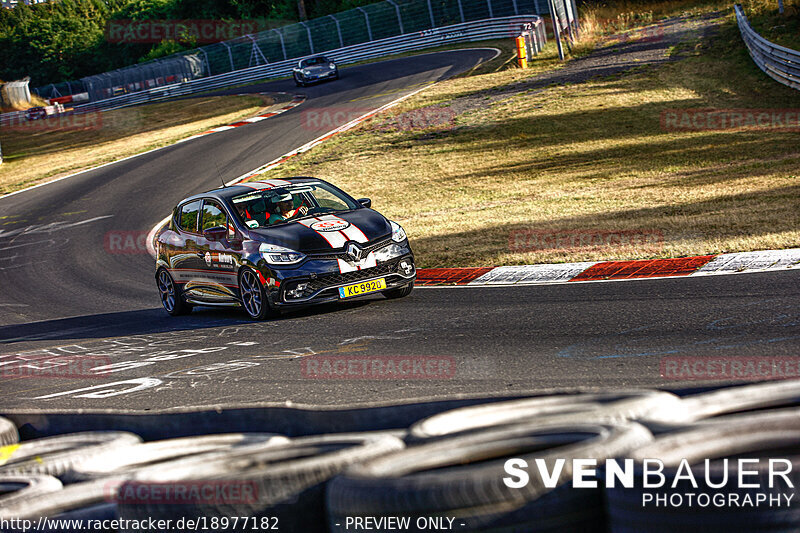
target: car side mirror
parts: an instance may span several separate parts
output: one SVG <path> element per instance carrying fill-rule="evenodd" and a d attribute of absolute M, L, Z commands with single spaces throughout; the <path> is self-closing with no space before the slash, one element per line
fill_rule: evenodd
<path fill-rule="evenodd" d="M 361 198 L 357 200 L 357 201 L 360 205 L 366 208 L 370 208 L 372 204 L 371 199 L 369 198 Z"/>
<path fill-rule="evenodd" d="M 227 228 L 223 227 L 214 227 L 203 230 L 203 234 L 206 239 L 213 241 L 218 241 L 223 239 L 227 236 L 228 232 Z"/>

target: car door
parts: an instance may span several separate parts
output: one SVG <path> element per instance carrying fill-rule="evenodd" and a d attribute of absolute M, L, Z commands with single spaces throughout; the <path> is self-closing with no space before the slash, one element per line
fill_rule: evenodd
<path fill-rule="evenodd" d="M 176 283 L 184 284 L 184 290 L 189 290 L 196 280 L 202 261 L 198 256 L 197 242 L 199 237 L 198 228 L 201 200 L 193 200 L 177 206 L 174 223 L 179 239 L 179 244 L 170 252 L 170 271 Z"/>
<path fill-rule="evenodd" d="M 215 303 L 230 303 L 235 301 L 235 291 L 238 287 L 237 273 L 241 251 L 241 241 L 236 239 L 237 233 L 232 220 L 221 201 L 214 198 L 204 198 L 200 212 L 199 233 L 197 244 L 197 255 L 200 260 L 200 268 L 203 274 L 199 277 L 196 291 L 199 297 L 208 302 Z M 220 229 L 224 231 L 224 238 L 209 238 L 206 232 L 212 229 Z"/>

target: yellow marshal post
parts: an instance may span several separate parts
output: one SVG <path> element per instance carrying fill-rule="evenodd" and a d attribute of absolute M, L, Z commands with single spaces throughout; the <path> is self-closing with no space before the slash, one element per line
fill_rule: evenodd
<path fill-rule="evenodd" d="M 518 60 L 518 64 L 520 68 L 527 68 L 527 49 L 525 40 L 524 36 L 519 36 L 515 39 L 516 41 Z"/>

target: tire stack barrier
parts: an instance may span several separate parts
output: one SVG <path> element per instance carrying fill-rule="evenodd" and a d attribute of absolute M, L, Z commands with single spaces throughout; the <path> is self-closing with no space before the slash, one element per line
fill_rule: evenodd
<path fill-rule="evenodd" d="M 143 520 L 201 521 L 211 531 L 251 531 L 275 525 L 279 531 L 334 532 L 353 530 L 353 519 L 392 520 L 401 527 L 377 526 L 376 530 L 429 531 L 434 522 L 458 531 L 593 532 L 667 532 L 701 530 L 705 533 L 740 531 L 800 531 L 800 417 L 800 381 L 782 381 L 676 394 L 655 390 L 581 391 L 547 395 L 460 399 L 362 408 L 321 409 L 268 406 L 243 409 L 183 410 L 157 414 L 6 412 L 0 425 L 0 530 L 21 531 L 10 519 Z M 666 500 L 691 493 L 724 494 L 738 498 L 791 498 L 781 508 L 722 505 L 642 506 L 647 492 Z M 529 481 L 517 487 L 507 484 L 506 461 L 512 458 L 547 465 L 550 481 L 528 469 Z M 204 497 L 187 502 L 173 498 L 197 487 L 247 487 L 247 497 L 232 500 Z M 604 462 L 608 459 L 627 460 L 633 472 L 634 485 L 606 487 Z M 573 487 L 574 460 L 595 460 L 595 487 Z M 653 489 L 642 485 L 646 463 L 654 458 L 662 461 L 666 483 Z M 46 523 L 43 531 L 72 531 L 80 528 Z M 757 489 L 737 483 L 741 474 L 760 484 Z M 776 459 L 742 466 L 738 458 Z M 232 520 L 252 519 L 248 526 L 232 526 Z M 193 529 L 184 524 L 167 530 Z M 119 531 L 139 530 L 128 525 Z"/>

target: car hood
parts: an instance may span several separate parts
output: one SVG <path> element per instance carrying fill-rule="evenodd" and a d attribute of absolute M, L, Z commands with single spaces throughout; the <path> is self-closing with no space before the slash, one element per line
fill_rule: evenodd
<path fill-rule="evenodd" d="M 318 231 L 307 226 L 317 221 L 316 217 L 302 219 L 303 223 L 294 222 L 268 227 L 249 230 L 255 240 L 271 243 L 305 253 L 326 253 L 334 250 L 341 251 L 344 247 L 346 242 L 353 240 L 360 241 L 364 238 L 350 238 L 360 233 L 348 228 L 338 231 L 329 232 L 325 231 Z M 385 217 L 379 213 L 369 208 L 361 208 L 353 211 L 337 214 L 336 217 L 349 223 L 351 227 L 357 228 L 370 242 L 391 235 L 391 226 Z M 325 214 L 323 217 L 331 218 Z"/>

